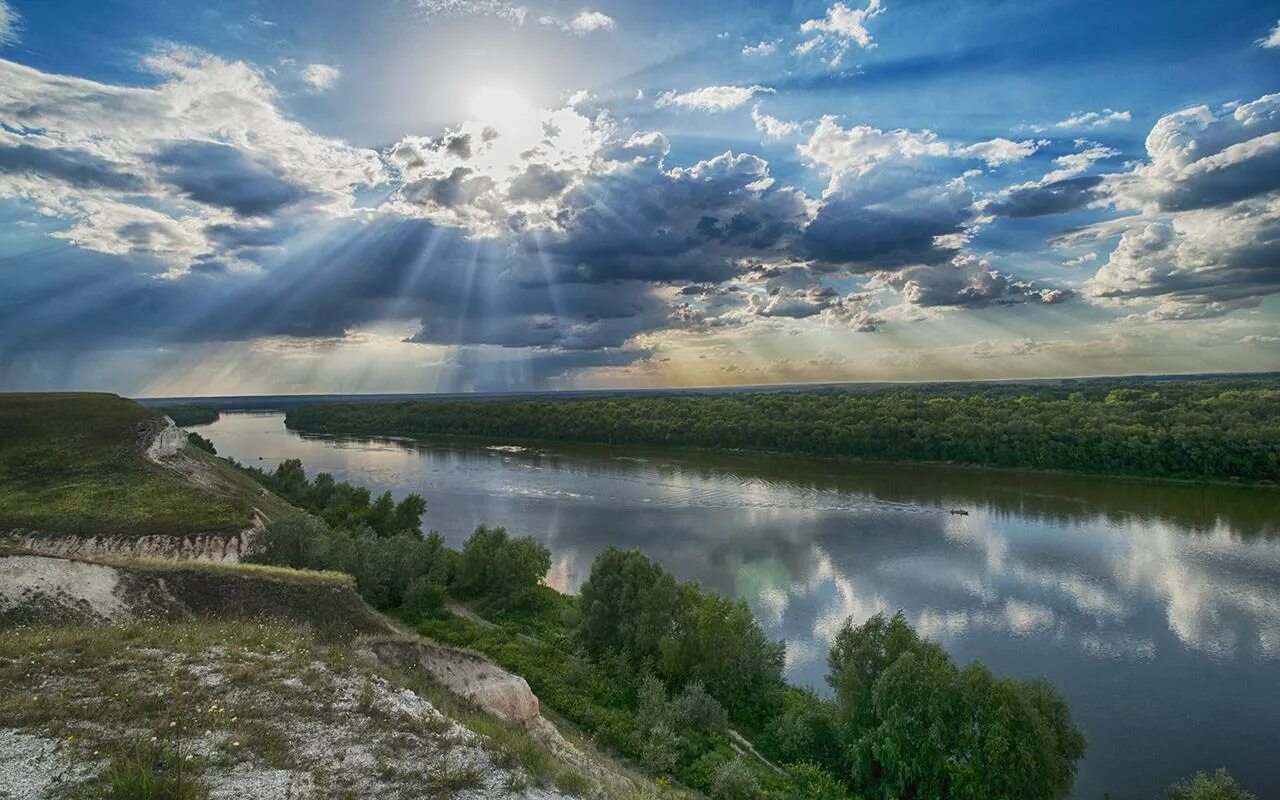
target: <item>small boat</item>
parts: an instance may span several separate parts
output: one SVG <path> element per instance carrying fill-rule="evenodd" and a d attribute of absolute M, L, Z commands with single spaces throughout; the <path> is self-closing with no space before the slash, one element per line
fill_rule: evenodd
<path fill-rule="evenodd" d="M 951 509 L 950 514 L 954 515 L 967 516 L 969 515 L 969 511 L 962 509 Z"/>

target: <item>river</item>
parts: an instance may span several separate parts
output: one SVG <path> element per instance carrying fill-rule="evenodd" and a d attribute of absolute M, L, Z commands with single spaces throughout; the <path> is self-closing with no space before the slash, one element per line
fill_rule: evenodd
<path fill-rule="evenodd" d="M 227 457 L 268 469 L 284 458 L 301 458 L 310 476 L 320 471 L 398 497 L 417 491 L 429 500 L 424 523 L 458 547 L 478 523 L 544 540 L 554 556 L 548 583 L 571 592 L 586 578 L 593 558 L 607 545 L 641 548 L 680 578 L 697 580 L 704 588 L 747 599 L 771 638 L 786 640 L 788 679 L 823 690 L 827 644 L 844 619 L 902 610 L 920 632 L 940 642 L 961 664 L 978 657 L 1002 675 L 1046 677 L 1063 692 L 1090 741 L 1073 798 L 1158 800 L 1169 783 L 1198 769 L 1225 767 L 1261 799 L 1280 795 L 1280 490 L 1202 487 L 945 467 L 865 465 L 767 455 L 711 454 L 551 444 L 533 448 L 443 437 L 427 442 L 303 437 L 284 428 L 282 413 L 225 413 L 217 423 L 197 428 Z"/>

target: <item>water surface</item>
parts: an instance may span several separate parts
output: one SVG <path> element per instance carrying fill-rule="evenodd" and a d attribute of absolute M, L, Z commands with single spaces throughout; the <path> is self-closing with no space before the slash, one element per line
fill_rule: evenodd
<path fill-rule="evenodd" d="M 515 535 L 532 535 L 547 543 L 554 557 L 549 582 L 566 592 L 577 589 L 606 545 L 641 548 L 678 576 L 747 600 L 771 637 L 787 641 L 789 679 L 822 689 L 828 643 L 843 620 L 902 609 L 919 631 L 941 642 L 960 663 L 979 657 L 1003 675 L 1046 677 L 1064 693 L 1090 740 L 1073 797 L 1156 800 L 1170 782 L 1197 770 L 1226 766 L 1259 798 L 1280 797 L 1280 494 L 1272 490 L 1174 485 L 954 468 L 868 465 L 761 455 L 709 454 L 562 445 L 522 448 L 503 441 L 441 439 L 424 442 L 306 438 L 284 429 L 282 413 L 236 413 L 200 429 L 224 455 L 269 469 L 285 458 L 301 458 L 310 475 L 323 471 L 378 491 L 422 493 L 430 502 L 424 523 L 458 547 L 477 524 L 503 525 Z"/>

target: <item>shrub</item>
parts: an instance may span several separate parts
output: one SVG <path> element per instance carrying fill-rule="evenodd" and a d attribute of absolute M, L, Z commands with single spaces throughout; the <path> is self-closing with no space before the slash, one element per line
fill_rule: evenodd
<path fill-rule="evenodd" d="M 1256 800 L 1255 796 L 1239 787 L 1231 775 L 1224 769 L 1219 769 L 1211 775 L 1201 772 L 1196 773 L 1193 777 L 1177 783 L 1168 790 L 1168 800 Z"/>
<path fill-rule="evenodd" d="M 184 769 L 184 761 L 178 749 L 166 743 L 140 741 L 114 752 L 103 776 L 105 796 L 111 800 L 203 800 L 208 797 L 208 788 L 188 769 Z"/>
<path fill-rule="evenodd" d="M 551 561 L 549 548 L 530 537 L 510 538 L 504 528 L 488 528 L 481 524 L 466 542 L 458 564 L 454 587 L 460 594 L 495 599 L 500 605 L 517 606 L 527 600 L 549 570 Z"/>
<path fill-rule="evenodd" d="M 761 795 L 760 783 L 754 771 L 739 757 L 721 764 L 715 771 L 712 778 L 710 789 L 711 796 L 717 800 L 757 800 Z"/>

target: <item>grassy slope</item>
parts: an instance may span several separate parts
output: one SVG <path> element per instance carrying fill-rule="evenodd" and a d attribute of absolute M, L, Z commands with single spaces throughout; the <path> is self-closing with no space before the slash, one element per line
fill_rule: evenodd
<path fill-rule="evenodd" d="M 216 478 L 206 486 L 196 486 L 174 471 L 149 462 L 144 453 L 149 431 L 161 423 L 162 413 L 110 394 L 0 394 L 0 532 L 21 528 L 59 534 L 129 536 L 234 533 L 252 524 L 254 507 L 286 514 L 289 507 L 271 497 L 262 497 L 256 484 L 224 463 L 188 447 L 184 453 Z"/>

